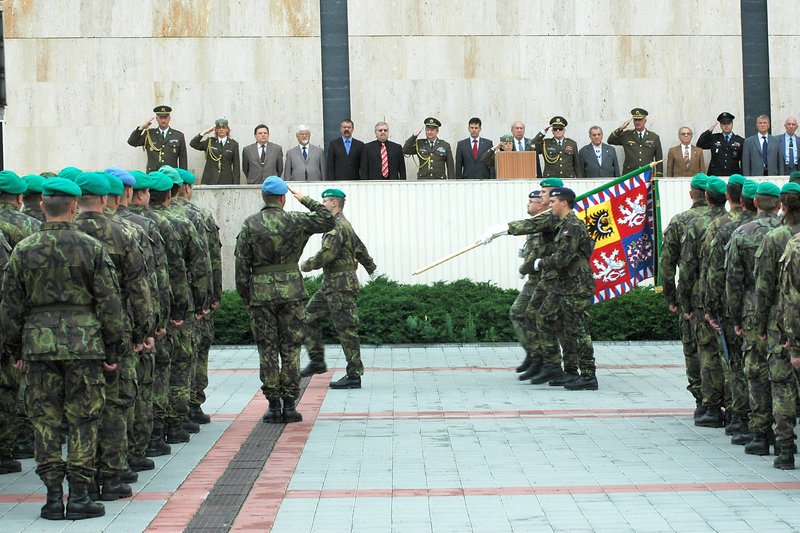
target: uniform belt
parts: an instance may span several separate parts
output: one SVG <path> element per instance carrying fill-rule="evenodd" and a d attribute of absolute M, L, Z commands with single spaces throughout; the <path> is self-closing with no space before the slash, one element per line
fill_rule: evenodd
<path fill-rule="evenodd" d="M 333 274 L 347 272 L 355 272 L 356 268 L 353 266 L 345 264 L 346 265 L 336 265 L 328 267 L 323 267 L 323 274 Z"/>
<path fill-rule="evenodd" d="M 284 264 L 265 265 L 257 266 L 252 269 L 253 274 L 259 274 L 279 272 L 287 272 L 292 271 L 299 270 L 298 263 L 282 263 Z"/>
<path fill-rule="evenodd" d="M 77 312 L 85 311 L 94 312 L 94 305 L 82 305 L 60 304 L 53 304 L 49 305 L 32 306 L 29 313 L 60 312 L 68 312 L 72 311 Z"/>

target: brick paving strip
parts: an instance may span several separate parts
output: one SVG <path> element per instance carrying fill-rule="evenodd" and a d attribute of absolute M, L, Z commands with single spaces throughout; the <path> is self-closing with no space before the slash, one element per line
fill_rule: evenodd
<path fill-rule="evenodd" d="M 454 371 L 494 372 L 501 371 L 512 371 L 516 367 L 496 367 L 474 366 L 469 366 L 465 367 L 410 367 L 406 368 L 400 367 L 369 367 L 370 372 L 431 372 Z M 646 369 L 685 369 L 685 365 L 680 364 L 597 364 L 597 369 L 623 370 Z M 209 370 L 209 373 L 216 374 L 249 374 L 258 372 L 258 368 L 241 368 L 237 369 L 215 369 Z M 338 371 L 345 370 L 347 367 L 329 367 L 328 371 Z"/>

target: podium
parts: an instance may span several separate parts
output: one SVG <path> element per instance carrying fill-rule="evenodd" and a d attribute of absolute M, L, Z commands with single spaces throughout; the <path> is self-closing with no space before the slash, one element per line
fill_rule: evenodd
<path fill-rule="evenodd" d="M 534 151 L 506 151 L 498 151 L 495 155 L 496 175 L 497 179 L 536 179 L 537 173 L 537 153 Z"/>

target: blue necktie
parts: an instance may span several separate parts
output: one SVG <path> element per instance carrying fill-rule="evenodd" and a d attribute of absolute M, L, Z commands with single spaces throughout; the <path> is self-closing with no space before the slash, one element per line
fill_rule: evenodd
<path fill-rule="evenodd" d="M 725 137 L 725 141 L 727 145 L 728 144 L 730 143 L 730 134 L 727 134 L 723 137 Z"/>
<path fill-rule="evenodd" d="M 307 150 L 305 146 L 303 148 L 303 156 L 304 160 L 307 160 Z"/>
<path fill-rule="evenodd" d="M 349 155 L 350 149 L 350 139 L 346 139 L 348 140 L 345 140 L 345 147 L 347 155 Z"/>

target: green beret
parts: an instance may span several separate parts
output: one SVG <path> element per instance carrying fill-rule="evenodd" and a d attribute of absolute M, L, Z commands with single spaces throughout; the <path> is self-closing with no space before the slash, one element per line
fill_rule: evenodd
<path fill-rule="evenodd" d="M 322 192 L 322 198 L 333 197 L 346 198 L 345 194 L 342 190 L 338 189 L 330 188 L 332 189 L 326 189 L 326 190 Z"/>
<path fill-rule="evenodd" d="M 43 196 L 61 196 L 78 197 L 82 196 L 81 188 L 77 184 L 70 180 L 65 178 L 56 177 L 45 180 L 42 186 L 42 192 Z"/>
<path fill-rule="evenodd" d="M 166 174 L 162 172 L 158 171 L 154 171 L 149 174 L 148 177 L 150 181 L 150 185 L 149 188 L 155 191 L 159 192 L 163 192 L 170 191 L 173 186 L 173 180 Z"/>
<path fill-rule="evenodd" d="M 707 182 L 706 190 L 710 193 L 715 195 L 724 196 L 727 190 L 727 184 L 721 179 L 715 176 L 709 176 Z"/>
<path fill-rule="evenodd" d="M 22 177 L 22 178 L 26 183 L 27 186 L 26 195 L 40 194 L 42 191 L 42 183 L 44 179 L 41 175 L 33 174 L 29 174 Z"/>
<path fill-rule="evenodd" d="M 0 192 L 13 195 L 24 193 L 27 189 L 27 183 L 15 173 L 12 171 L 4 170 L 0 172 Z"/>
<path fill-rule="evenodd" d="M 758 186 L 758 182 L 751 180 L 746 180 L 746 182 L 742 188 L 742 196 L 748 199 L 753 200 L 757 193 Z"/>
<path fill-rule="evenodd" d="M 82 173 L 83 171 L 75 167 L 65 167 L 58 173 L 58 177 L 63 178 L 74 181 L 76 177 Z"/>
<path fill-rule="evenodd" d="M 178 168 L 174 170 L 176 170 L 179 174 L 184 184 L 193 185 L 196 180 L 196 176 L 191 172 L 182 168 Z"/>
<path fill-rule="evenodd" d="M 80 188 L 84 196 L 105 196 L 109 194 L 109 185 L 108 181 L 103 174 L 94 172 L 83 172 L 75 178 L 75 182 Z"/>
<path fill-rule="evenodd" d="M 109 195 L 118 197 L 124 195 L 124 184 L 121 179 L 114 175 L 109 173 L 103 172 L 102 175 L 107 179 L 109 187 Z"/>
<path fill-rule="evenodd" d="M 183 185 L 183 181 L 180 175 L 176 169 L 168 165 L 162 165 L 158 171 L 168 176 L 172 181 L 174 185 Z"/>
<path fill-rule="evenodd" d="M 563 181 L 559 178 L 553 178 L 551 177 L 543 179 L 540 183 L 540 187 L 563 187 Z"/>
<path fill-rule="evenodd" d="M 789 176 L 789 180 L 792 182 L 800 182 L 800 171 L 793 171 Z"/>
<path fill-rule="evenodd" d="M 133 190 L 138 190 L 149 189 L 151 182 L 151 180 L 147 174 L 141 171 L 134 170 L 130 172 L 135 179 L 135 183 L 133 186 Z"/>
<path fill-rule="evenodd" d="M 500 142 L 513 142 L 513 136 L 510 134 L 502 134 L 500 138 Z"/>
<path fill-rule="evenodd" d="M 698 173 L 693 176 L 690 183 L 690 186 L 697 189 L 706 190 L 707 186 L 708 176 L 703 173 Z"/>
<path fill-rule="evenodd" d="M 729 177 L 728 184 L 731 185 L 735 185 L 741 187 L 743 187 L 746 182 L 746 178 L 743 175 L 739 174 L 733 174 Z"/>
<path fill-rule="evenodd" d="M 800 184 L 793 182 L 786 182 L 781 189 L 781 194 L 785 193 L 800 194 Z"/>
<path fill-rule="evenodd" d="M 769 182 L 763 182 L 758 185 L 757 191 L 757 195 L 762 195 L 775 197 L 779 197 L 781 192 L 779 187 L 773 183 Z"/>

